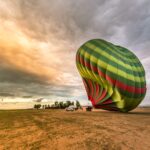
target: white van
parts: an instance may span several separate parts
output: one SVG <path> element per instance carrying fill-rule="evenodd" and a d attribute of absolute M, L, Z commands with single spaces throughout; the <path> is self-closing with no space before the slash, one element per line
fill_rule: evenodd
<path fill-rule="evenodd" d="M 65 109 L 67 110 L 65 111 L 75 111 L 76 110 L 76 106 L 72 105 L 71 105 Z"/>

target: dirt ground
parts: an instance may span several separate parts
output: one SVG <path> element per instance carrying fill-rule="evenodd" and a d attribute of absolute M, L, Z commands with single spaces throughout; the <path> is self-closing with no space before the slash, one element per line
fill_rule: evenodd
<path fill-rule="evenodd" d="M 65 110 L 14 110 L 0 111 L 0 150 L 36 150 L 40 149 L 43 150 L 107 150 L 112 150 L 110 149 L 119 150 L 150 150 L 150 108 L 139 108 L 127 114 L 122 113 L 103 111 L 84 112 L 80 111 L 72 112 L 65 112 Z"/>

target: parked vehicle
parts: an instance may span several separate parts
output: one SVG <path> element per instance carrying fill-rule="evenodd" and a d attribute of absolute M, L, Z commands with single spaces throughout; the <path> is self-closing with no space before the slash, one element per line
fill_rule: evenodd
<path fill-rule="evenodd" d="M 67 110 L 65 111 L 73 111 L 77 110 L 76 106 L 72 105 L 71 105 L 65 109 Z"/>

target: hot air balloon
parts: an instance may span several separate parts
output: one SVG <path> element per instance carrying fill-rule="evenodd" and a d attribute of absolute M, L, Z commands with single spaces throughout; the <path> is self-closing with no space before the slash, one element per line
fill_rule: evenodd
<path fill-rule="evenodd" d="M 104 40 L 100 39 L 94 39 L 89 41 L 88 41 L 81 46 L 78 50 L 76 56 L 76 64 L 79 72 L 82 78 L 87 94 L 88 98 L 92 103 L 92 105 L 96 108 L 115 111 L 127 112 L 137 107 L 144 98 L 146 93 L 146 85 L 145 72 L 143 67 L 141 63 L 137 57 L 131 51 L 126 48 L 119 46 L 113 44 Z"/>

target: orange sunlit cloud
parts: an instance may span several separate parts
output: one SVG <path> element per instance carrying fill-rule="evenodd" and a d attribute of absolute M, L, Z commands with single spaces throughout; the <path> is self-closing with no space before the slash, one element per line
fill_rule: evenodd
<path fill-rule="evenodd" d="M 20 32 L 18 27 L 12 22 L 7 21 L 3 26 L 3 30 L 1 27 L 0 29 L 0 33 L 1 37 L 0 40 L 0 47 L 1 47 L 0 51 L 0 55 L 1 59 L 6 60 L 4 61 L 8 63 L 6 64 L 10 64 L 12 68 L 16 68 L 20 70 L 22 70 L 41 76 L 48 78 L 46 79 L 51 79 L 53 75 L 54 77 L 56 73 L 56 71 L 55 70 L 49 67 L 47 67 L 41 64 L 38 57 L 40 57 L 41 60 L 44 59 L 42 56 L 38 56 L 38 50 L 37 51 L 38 45 L 33 40 L 27 37 L 21 32 Z M 40 50 L 42 51 L 42 49 L 38 49 Z"/>
<path fill-rule="evenodd" d="M 61 97 L 64 99 L 66 97 L 77 99 L 87 100 L 84 88 L 80 77 L 77 71 L 75 61 L 76 50 L 86 41 L 95 38 L 101 38 L 116 44 L 124 46 L 132 50 L 141 60 L 145 68 L 147 77 L 148 90 L 150 86 L 149 77 L 150 73 L 149 66 L 150 62 L 148 49 L 150 45 L 149 43 L 150 39 L 149 32 L 149 0 L 139 1 L 100 1 L 95 2 L 88 0 L 84 0 L 77 2 L 73 1 L 69 1 L 29 0 L 14 0 L 16 1 L 8 0 L 0 0 L 0 67 L 0 96 L 21 97 L 32 96 L 52 98 Z M 149 95 L 147 94 L 146 102 L 147 104 Z M 134 4 L 134 9 L 127 9 L 133 6 Z"/>

